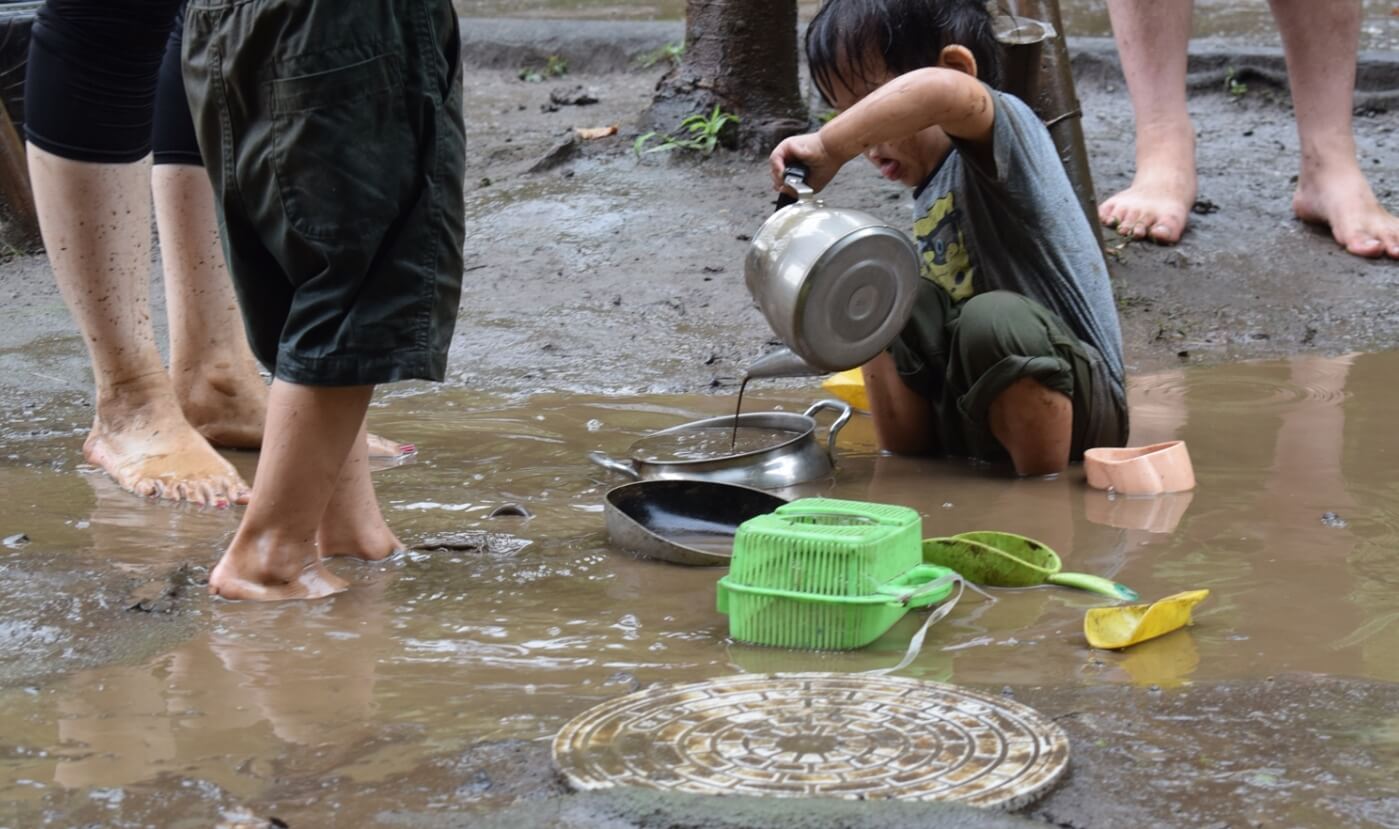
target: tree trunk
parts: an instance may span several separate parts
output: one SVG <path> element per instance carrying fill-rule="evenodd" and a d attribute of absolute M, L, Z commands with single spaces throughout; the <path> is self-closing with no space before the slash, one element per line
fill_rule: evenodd
<path fill-rule="evenodd" d="M 737 128 L 725 141 L 750 152 L 765 153 L 784 137 L 806 131 L 809 120 L 798 82 L 797 23 L 796 0 L 687 0 L 685 53 L 679 65 L 660 81 L 648 118 L 657 130 L 671 133 L 687 115 L 711 112 L 716 104 L 741 118 Z"/>

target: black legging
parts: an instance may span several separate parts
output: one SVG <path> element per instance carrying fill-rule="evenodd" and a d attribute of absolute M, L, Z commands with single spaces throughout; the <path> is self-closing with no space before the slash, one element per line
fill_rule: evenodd
<path fill-rule="evenodd" d="M 182 79 L 181 42 L 184 0 L 49 0 L 38 10 L 32 31 L 25 89 L 27 141 L 48 152 L 70 160 L 107 163 L 131 163 L 153 154 L 155 164 L 202 164 Z"/>

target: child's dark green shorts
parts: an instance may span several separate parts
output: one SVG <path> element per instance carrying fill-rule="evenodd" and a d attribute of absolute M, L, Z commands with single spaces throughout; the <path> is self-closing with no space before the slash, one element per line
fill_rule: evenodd
<path fill-rule="evenodd" d="M 989 409 L 993 401 L 1014 382 L 1027 376 L 1072 398 L 1074 418 L 1071 458 L 1078 461 L 1086 448 L 1124 445 L 1128 435 L 1127 409 L 1097 348 L 1079 340 L 1059 317 L 1035 301 L 1014 292 L 996 291 L 980 294 L 955 305 L 942 287 L 923 281 L 912 317 L 890 349 L 900 376 L 909 387 L 932 404 L 937 422 L 928 425 L 938 433 L 941 447 L 947 454 L 1002 461 L 1009 456 L 989 428 Z"/>
<path fill-rule="evenodd" d="M 442 380 L 459 301 L 464 231 L 463 190 L 465 144 L 457 19 L 450 0 L 191 0 L 187 12 L 184 46 L 186 84 L 201 149 L 214 188 L 228 264 L 237 288 L 253 353 L 282 380 L 305 385 L 367 385 L 409 379 Z"/>

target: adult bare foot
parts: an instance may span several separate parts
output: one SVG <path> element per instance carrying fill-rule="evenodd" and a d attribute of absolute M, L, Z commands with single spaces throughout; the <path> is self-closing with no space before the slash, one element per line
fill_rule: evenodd
<path fill-rule="evenodd" d="M 106 396 L 99 399 L 93 427 L 84 445 L 85 458 L 108 473 L 121 487 L 143 496 L 221 507 L 248 502 L 249 489 L 237 472 L 184 418 L 162 372 L 113 386 Z"/>
<path fill-rule="evenodd" d="M 233 362 L 207 361 L 203 368 L 172 366 L 171 373 L 180 405 L 188 421 L 212 445 L 223 448 L 253 450 L 261 448 L 266 414 L 268 387 L 253 366 L 238 367 Z M 369 434 L 368 439 L 369 456 L 375 460 L 403 458 L 416 453 L 416 446 Z"/>
<path fill-rule="evenodd" d="M 326 569 L 312 543 L 282 541 L 271 534 L 257 535 L 240 532 L 210 575 L 209 590 L 211 594 L 232 600 L 275 601 L 321 598 L 345 591 L 349 584 Z"/>
<path fill-rule="evenodd" d="M 1293 200 L 1293 209 L 1299 219 L 1311 223 L 1328 225 L 1335 241 L 1353 255 L 1370 258 L 1384 258 L 1399 259 L 1399 218 L 1387 211 L 1379 202 L 1360 170 L 1352 163 L 1338 163 L 1325 170 L 1320 163 L 1302 171 Z"/>
<path fill-rule="evenodd" d="M 211 359 L 198 366 L 183 366 L 176 362 L 172 363 L 170 373 L 181 408 L 188 422 L 213 445 L 233 449 L 257 449 L 261 446 L 265 422 L 268 391 L 267 386 L 252 365 L 239 366 L 233 361 Z"/>
<path fill-rule="evenodd" d="M 1197 194 L 1193 129 L 1187 121 L 1184 126 L 1167 129 L 1140 128 L 1138 135 L 1149 134 L 1150 138 L 1142 138 L 1137 157 L 1138 168 L 1131 186 L 1103 202 L 1099 209 L 1100 220 L 1107 227 L 1116 229 L 1120 235 L 1137 239 L 1149 238 L 1161 244 L 1175 244 L 1180 240 Z"/>

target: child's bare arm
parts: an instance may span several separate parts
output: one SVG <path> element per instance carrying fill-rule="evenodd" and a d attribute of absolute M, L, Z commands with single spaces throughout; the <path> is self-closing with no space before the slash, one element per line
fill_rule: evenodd
<path fill-rule="evenodd" d="M 781 189 L 783 173 L 788 163 L 799 160 L 811 169 L 806 183 L 817 191 L 825 186 L 844 163 L 876 145 L 906 138 L 933 126 L 940 126 L 949 136 L 973 143 L 990 142 L 995 117 L 994 104 L 988 91 L 974 76 L 958 70 L 942 68 L 923 68 L 900 76 L 883 85 L 827 124 L 819 132 L 787 139 L 775 149 L 770 159 L 775 188 Z"/>

